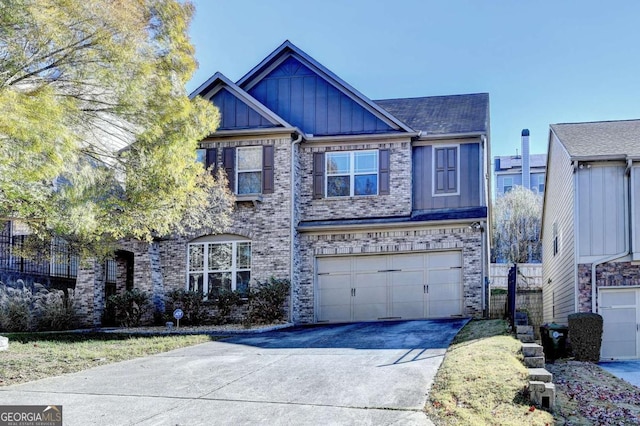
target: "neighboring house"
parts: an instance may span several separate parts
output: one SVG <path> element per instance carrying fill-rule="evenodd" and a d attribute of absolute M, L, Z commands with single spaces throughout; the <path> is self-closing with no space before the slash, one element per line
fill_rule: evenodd
<path fill-rule="evenodd" d="M 494 157 L 494 167 L 496 196 L 501 196 L 508 192 L 515 186 L 523 186 L 543 195 L 545 184 L 546 154 L 530 154 L 530 145 L 529 140 L 530 134 L 528 129 L 523 129 L 521 135 L 521 155 L 518 154 L 510 156 L 498 156 Z"/>
<path fill-rule="evenodd" d="M 543 284 L 545 320 L 566 324 L 568 315 L 575 312 L 596 312 L 602 315 L 605 323 L 601 354 L 602 359 L 640 358 L 640 130 L 640 120 L 616 121 L 550 125 L 546 188 L 543 215 Z"/>
<path fill-rule="evenodd" d="M 224 169 L 236 198 L 232 225 L 222 234 L 205 234 L 148 243 L 130 241 L 118 254 L 115 292 L 125 289 L 125 276 L 137 287 L 152 293 L 156 307 L 161 308 L 164 293 L 180 287 L 201 292 L 205 299 L 213 300 L 221 289 L 245 291 L 249 285 L 273 277 L 291 279 L 290 320 L 296 323 L 336 322 L 401 318 L 435 318 L 484 315 L 489 261 L 488 225 L 489 211 L 489 98 L 487 93 L 372 101 L 287 40 L 235 84 L 218 72 L 191 94 L 211 100 L 222 112 L 219 130 L 201 142 L 198 157 L 205 165 Z M 104 267 L 81 267 L 75 292 L 82 296 L 82 312 L 88 322 L 99 323 L 104 304 Z"/>

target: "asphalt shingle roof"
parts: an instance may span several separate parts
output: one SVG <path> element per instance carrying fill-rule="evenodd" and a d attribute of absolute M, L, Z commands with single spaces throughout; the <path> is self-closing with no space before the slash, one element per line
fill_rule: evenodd
<path fill-rule="evenodd" d="M 579 158 L 600 157 L 635 157 L 640 158 L 640 120 L 623 120 L 621 121 L 611 121 L 576 123 L 554 124 L 550 126 L 552 130 L 564 146 L 571 157 Z"/>
<path fill-rule="evenodd" d="M 488 132 L 489 126 L 489 93 L 480 93 L 478 94 L 471 94 L 393 99 L 379 100 L 373 101 L 416 131 L 420 130 L 429 135 L 479 132 L 484 133 Z"/>

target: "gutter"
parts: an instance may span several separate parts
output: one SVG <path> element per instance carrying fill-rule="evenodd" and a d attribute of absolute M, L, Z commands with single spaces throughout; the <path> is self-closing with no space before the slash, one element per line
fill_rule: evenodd
<path fill-rule="evenodd" d="M 592 313 L 597 313 L 596 300 L 597 295 L 596 286 L 596 269 L 598 265 L 620 259 L 631 254 L 630 242 L 631 234 L 631 220 L 632 220 L 630 212 L 631 204 L 631 184 L 629 174 L 632 164 L 632 160 L 627 158 L 627 165 L 625 169 L 625 177 L 627 181 L 627 207 L 625 210 L 625 214 L 627 214 L 626 238 L 624 240 L 625 247 L 623 252 L 602 258 L 592 263 L 591 276 L 591 295 Z"/>
<path fill-rule="evenodd" d="M 295 221 L 295 154 L 294 149 L 296 145 L 302 142 L 303 138 L 302 132 L 296 132 L 299 136 L 294 140 L 292 140 L 291 149 L 291 162 L 290 166 L 291 168 L 290 203 L 291 207 L 290 216 L 290 291 L 289 314 L 289 322 L 293 324 L 293 304 L 294 300 L 293 295 L 294 269 L 294 238 L 296 230 Z"/>

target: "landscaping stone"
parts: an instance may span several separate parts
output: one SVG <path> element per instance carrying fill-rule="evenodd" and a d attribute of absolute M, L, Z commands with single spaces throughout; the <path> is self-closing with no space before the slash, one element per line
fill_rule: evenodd
<path fill-rule="evenodd" d="M 551 411 L 555 408 L 555 397 L 556 393 L 555 386 L 553 383 L 538 381 L 529 381 L 529 390 L 530 398 L 531 402 L 538 406 Z"/>
<path fill-rule="evenodd" d="M 523 343 L 522 346 L 523 357 L 535 357 L 544 356 L 543 348 L 541 345 L 534 343 Z"/>
<path fill-rule="evenodd" d="M 7 350 L 8 350 L 9 343 L 9 339 L 7 337 L 1 336 L 0 337 L 0 351 Z"/>
<path fill-rule="evenodd" d="M 531 381 L 552 382 L 552 374 L 544 368 L 529 368 L 529 380 Z"/>

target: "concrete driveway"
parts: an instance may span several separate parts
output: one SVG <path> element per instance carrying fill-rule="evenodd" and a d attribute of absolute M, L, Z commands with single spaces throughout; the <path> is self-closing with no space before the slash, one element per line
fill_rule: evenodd
<path fill-rule="evenodd" d="M 422 410 L 435 374 L 452 339 L 467 319 L 362 323 L 295 328 L 210 342 L 157 355 L 99 367 L 77 373 L 20 385 L 0 388 L 0 404 L 62 405 L 64 425 L 188 425 L 239 424 L 370 424 L 431 425 Z"/>

